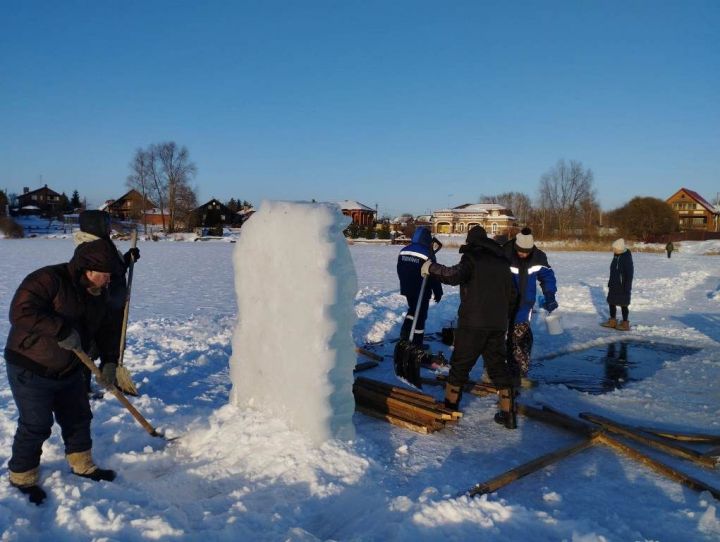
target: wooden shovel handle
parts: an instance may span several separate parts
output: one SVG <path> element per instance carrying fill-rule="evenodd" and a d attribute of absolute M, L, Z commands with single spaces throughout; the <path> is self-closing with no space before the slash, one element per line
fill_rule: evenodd
<path fill-rule="evenodd" d="M 101 372 L 85 352 L 78 349 L 72 350 L 80 360 L 95 376 L 98 382 L 100 383 L 114 395 L 132 415 L 136 420 L 151 436 L 158 437 L 163 437 L 140 413 L 129 401 L 119 389 L 114 384 L 105 382 Z"/>
<path fill-rule="evenodd" d="M 128 320 L 133 276 L 134 262 L 133 258 L 131 256 L 128 268 L 127 289 L 126 294 L 120 340 L 118 362 L 119 367 L 123 365 L 125 347 L 126 345 L 126 333 Z M 136 248 L 137 242 L 137 231 L 133 230 L 131 237 L 131 249 Z"/>

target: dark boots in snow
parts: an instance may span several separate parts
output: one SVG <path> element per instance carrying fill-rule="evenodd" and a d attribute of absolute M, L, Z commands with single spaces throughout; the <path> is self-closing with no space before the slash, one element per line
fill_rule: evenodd
<path fill-rule="evenodd" d="M 454 411 L 459 411 L 459 407 L 460 401 L 462 397 L 462 387 L 450 383 L 446 383 L 445 392 L 445 396 L 444 403 L 445 407 Z"/>
<path fill-rule="evenodd" d="M 90 479 L 94 481 L 113 481 L 116 477 L 115 471 L 108 469 L 101 469 L 96 466 L 91 455 L 91 449 L 86 451 L 67 454 L 66 457 L 73 473 L 73 474 Z"/>
<path fill-rule="evenodd" d="M 39 481 L 39 467 L 37 467 L 28 471 L 19 473 L 9 471 L 10 484 L 18 489 L 24 494 L 28 496 L 30 502 L 36 505 L 40 505 L 47 496 L 46 492 L 38 485 Z"/>
<path fill-rule="evenodd" d="M 499 390 L 499 411 L 495 414 L 494 419 L 495 422 L 509 429 L 517 429 L 517 413 L 515 401 L 516 394 L 514 388 L 503 388 Z"/>

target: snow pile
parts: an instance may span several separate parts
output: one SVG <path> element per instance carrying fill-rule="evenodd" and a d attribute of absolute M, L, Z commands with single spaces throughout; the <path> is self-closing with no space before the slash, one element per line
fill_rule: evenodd
<path fill-rule="evenodd" d="M 342 232 L 348 222 L 335 204 L 264 202 L 260 209 L 246 225 L 234 252 L 235 286 L 238 305 L 238 322 L 234 332 L 230 374 L 233 385 L 230 401 L 236 405 L 248 404 L 286 419 L 294 427 L 308 434 L 315 443 L 320 443 L 332 436 L 351 438 L 354 434 L 351 418 L 354 410 L 352 387 L 355 358 L 352 329 L 355 322 L 354 299 L 357 289 L 357 280 L 353 262 Z"/>

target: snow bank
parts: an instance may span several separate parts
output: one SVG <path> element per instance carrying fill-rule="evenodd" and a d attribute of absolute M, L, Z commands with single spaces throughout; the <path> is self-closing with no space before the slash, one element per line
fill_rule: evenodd
<path fill-rule="evenodd" d="M 357 280 L 353 262 L 342 232 L 348 222 L 335 204 L 265 202 L 246 225 L 234 251 L 235 287 L 238 305 L 238 321 L 234 332 L 230 371 L 233 386 L 230 401 L 236 405 L 247 404 L 285 418 L 294 427 L 307 433 L 317 445 L 332 436 L 351 439 L 354 433 L 351 419 L 354 408 L 352 386 L 355 357 L 352 329 L 355 321 L 354 300 L 357 289 Z"/>

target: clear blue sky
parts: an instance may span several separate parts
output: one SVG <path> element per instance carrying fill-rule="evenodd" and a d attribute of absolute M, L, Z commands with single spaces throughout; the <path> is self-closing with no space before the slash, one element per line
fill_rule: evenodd
<path fill-rule="evenodd" d="M 720 189 L 720 1 L 536 1 L 532 2 L 299 0 L 293 1 L 48 1 L 2 0 L 0 20 L 0 187 L 15 192 L 44 183 L 69 195 L 75 188 L 93 204 L 123 194 L 134 149 L 169 139 L 187 147 L 199 170 L 196 179 L 200 200 L 241 198 L 257 204 L 263 199 L 355 199 L 389 214 L 416 213 L 477 200 L 480 195 L 513 190 L 536 196 L 540 176 L 561 158 L 578 160 L 593 170 L 600 204 L 608 210 L 639 194 L 665 198 L 684 185 L 711 199 Z"/>

